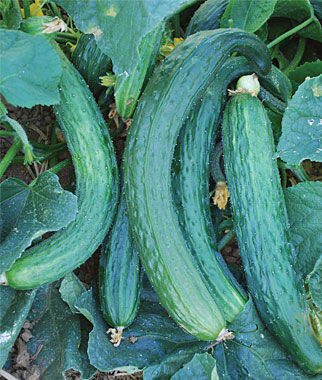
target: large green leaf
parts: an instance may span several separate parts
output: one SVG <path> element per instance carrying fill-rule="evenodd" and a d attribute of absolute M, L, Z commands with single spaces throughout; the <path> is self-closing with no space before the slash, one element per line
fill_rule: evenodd
<path fill-rule="evenodd" d="M 6 361 L 8 354 L 16 339 L 24 323 L 32 304 L 36 293 L 34 290 L 28 291 L 16 291 L 8 287 L 0 286 L 0 370 Z"/>
<path fill-rule="evenodd" d="M 177 380 L 195 379 L 202 380 L 219 380 L 219 378 L 216 369 L 216 363 L 214 359 L 211 355 L 207 353 L 201 354 L 195 354 L 192 360 L 189 362 L 173 376 L 170 379 Z"/>
<path fill-rule="evenodd" d="M 66 303 L 62 300 L 56 283 L 39 288 L 30 312 L 27 319 L 34 325 L 31 331 L 33 336 L 27 345 L 28 352 L 32 355 L 39 352 L 33 364 L 38 366 L 41 371 L 41 380 L 65 379 L 65 370 L 72 369 L 81 372 L 83 379 L 88 379 L 97 371 L 90 364 L 86 353 L 88 336 L 88 326 L 86 320 L 81 321 L 80 316 L 72 313 Z"/>
<path fill-rule="evenodd" d="M 0 29 L 0 48 L 1 66 L 0 89 L 1 94 L 5 97 L 6 101 L 16 106 L 26 107 L 30 108 L 37 104 L 44 105 L 51 105 L 59 102 L 59 91 L 58 86 L 61 74 L 61 64 L 59 59 L 51 44 L 42 36 L 32 36 L 21 31 Z"/>
<path fill-rule="evenodd" d="M 257 31 L 270 17 L 274 10 L 275 5 L 278 0 L 230 0 L 228 5 L 222 17 L 220 25 L 223 28 L 227 28 L 231 27 L 238 28 L 251 32 Z M 232 23 L 232 26 L 229 24 Z"/>
<path fill-rule="evenodd" d="M 22 253 L 32 242 L 36 238 L 49 231 L 56 231 L 68 225 L 71 221 L 75 219 L 77 210 L 77 197 L 71 193 L 63 190 L 60 186 L 58 177 L 54 174 L 49 172 L 44 172 L 34 181 L 30 185 L 26 185 L 23 181 L 15 178 L 9 178 L 0 184 L 0 214 L 2 222 L 0 250 L 0 273 L 10 269 L 13 263 L 20 257 Z"/>
<path fill-rule="evenodd" d="M 300 183 L 295 186 L 290 187 L 285 190 L 284 194 L 290 225 L 290 229 L 294 245 L 297 247 L 297 258 L 296 269 L 304 278 L 312 271 L 316 262 L 322 253 L 322 182 L 317 182 L 309 181 Z"/>
<path fill-rule="evenodd" d="M 295 26 L 307 20 L 312 16 L 312 21 L 310 24 L 299 31 L 298 34 L 304 37 L 313 39 L 322 42 L 322 36 L 321 25 L 318 19 L 314 15 L 314 10 L 312 6 L 308 0 L 278 0 L 276 4 L 274 12 L 272 16 L 275 17 L 282 17 L 291 19 Z"/>
<path fill-rule="evenodd" d="M 103 318 L 96 293 L 91 289 L 83 293 L 75 306 L 93 325 L 88 344 L 88 352 L 91 364 L 102 371 L 109 371 L 115 369 L 122 369 L 129 372 L 144 368 L 149 365 L 160 363 L 163 358 L 182 346 L 192 344 L 198 344 L 197 340 L 191 336 L 183 332 L 168 316 L 166 312 L 160 305 L 156 297 L 155 293 L 143 291 L 140 308 L 137 317 L 132 325 L 124 331 L 123 335 L 125 339 L 118 347 L 114 347 L 106 333 L 109 327 Z M 200 343 L 205 347 L 205 342 Z"/>
<path fill-rule="evenodd" d="M 242 379 L 263 380 L 275 380 L 279 379 L 288 380 L 305 380 L 311 378 L 303 373 L 286 354 L 270 334 L 261 321 L 251 298 L 247 303 L 244 309 L 227 328 L 235 334 L 234 339 L 216 345 L 214 351 L 214 356 L 216 360 L 218 374 L 220 379 L 227 380 L 238 380 Z"/>
<path fill-rule="evenodd" d="M 322 72 L 322 62 L 321 60 L 317 60 L 313 62 L 306 62 L 289 73 L 289 78 L 293 80 L 299 84 L 303 83 L 307 77 L 312 77 L 319 76 Z"/>
<path fill-rule="evenodd" d="M 134 0 L 87 0 L 85 5 L 83 0 L 55 0 L 55 2 L 64 8 L 73 19 L 77 28 L 86 33 L 93 33 L 96 38 L 97 46 L 108 56 L 113 60 L 113 70 L 117 77 L 116 88 L 116 96 L 117 108 L 122 117 L 129 117 L 133 110 L 142 87 L 147 72 L 156 56 L 155 52 L 160 42 L 164 22 L 184 8 L 199 0 Z"/>
<path fill-rule="evenodd" d="M 322 162 L 322 75 L 319 76 L 307 80 L 301 84 L 286 108 L 282 121 L 282 134 L 277 148 L 279 157 L 286 162 L 290 164 L 299 164 L 305 159 Z"/>

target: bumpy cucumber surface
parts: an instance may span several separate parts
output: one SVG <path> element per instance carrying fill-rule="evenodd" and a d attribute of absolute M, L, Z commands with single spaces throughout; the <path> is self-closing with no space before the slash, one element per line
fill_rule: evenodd
<path fill-rule="evenodd" d="M 186 37 L 197 32 L 207 30 L 211 30 L 216 29 L 220 27 L 220 20 L 228 4 L 229 0 L 207 0 L 200 6 L 194 14 L 189 23 L 186 32 Z"/>
<path fill-rule="evenodd" d="M 224 113 L 222 129 L 223 136 L 226 173 L 236 234 L 246 276 L 248 288 L 254 299 L 261 317 L 279 341 L 303 370 L 313 374 L 321 371 L 322 365 L 322 352 L 310 325 L 304 289 L 302 279 L 298 276 L 293 268 L 295 256 L 293 248 L 289 242 L 289 227 L 285 203 L 276 161 L 273 157 L 275 149 L 270 124 L 264 108 L 258 99 L 247 94 L 238 94 L 229 101 Z"/>
<path fill-rule="evenodd" d="M 18 289 L 27 289 L 39 286 L 58 279 L 76 268 L 90 257 L 101 243 L 106 235 L 114 216 L 118 195 L 118 172 L 114 148 L 105 122 L 85 81 L 55 44 L 63 65 L 63 70 L 60 85 L 60 95 L 61 99 L 59 105 L 54 106 L 54 110 L 70 151 L 75 169 L 77 186 L 76 193 L 78 200 L 78 213 L 75 220 L 62 230 L 35 246 L 27 250 L 21 258 L 15 262 L 11 269 L 5 273 L 9 285 Z"/>
<path fill-rule="evenodd" d="M 210 155 L 216 136 L 221 114 L 227 95 L 227 86 L 235 79 L 245 74 L 252 74 L 254 69 L 244 57 L 229 59 L 220 69 L 217 75 L 221 80 L 214 80 L 202 96 L 200 101 L 180 132 L 175 153 L 173 183 L 174 200 L 177 206 L 177 213 L 180 226 L 187 242 L 200 267 L 206 266 L 204 273 L 210 275 L 207 279 L 208 289 L 215 297 L 226 320 L 230 322 L 237 316 L 244 306 L 247 296 L 232 276 L 218 251 L 211 218 L 209 198 Z M 262 77 L 270 87 L 274 87 L 276 75 L 275 68 L 270 74 Z M 221 172 L 221 178 L 217 178 L 216 181 L 225 179 Z"/>
<path fill-rule="evenodd" d="M 194 104 L 231 53 L 235 51 L 241 52 L 254 61 L 259 71 L 267 72 L 270 68 L 269 54 L 265 46 L 256 36 L 240 30 L 229 29 L 197 33 L 189 37 L 168 56 L 155 71 L 149 82 L 137 108 L 127 141 L 125 156 L 125 169 L 124 178 L 129 217 L 133 229 L 133 233 L 142 264 L 162 304 L 173 318 L 185 329 L 193 335 L 202 340 L 214 340 L 225 325 L 224 320 L 216 302 L 207 287 L 203 269 L 198 266 L 186 244 L 178 222 L 172 198 L 171 167 L 174 150 L 180 128 Z"/>
<path fill-rule="evenodd" d="M 113 226 L 102 248 L 101 255 L 99 273 L 99 283 L 101 307 L 105 319 L 109 325 L 116 328 L 129 326 L 133 321 L 136 315 L 139 303 L 141 287 L 139 264 L 138 254 L 133 241 L 129 227 L 129 223 L 127 215 L 125 198 L 122 193 L 120 202 Z"/>
<path fill-rule="evenodd" d="M 90 90 L 96 98 L 104 88 L 99 83 L 99 77 L 105 75 L 108 69 L 111 65 L 111 59 L 100 50 L 97 45 L 93 34 L 83 34 L 80 38 L 74 52 L 72 57 L 72 61 L 75 66 L 81 74 L 89 86 Z"/>
<path fill-rule="evenodd" d="M 142 41 L 138 48 L 140 55 L 140 59 L 136 64 L 136 68 L 132 71 L 130 75 L 126 72 L 119 76 L 117 78 L 114 90 L 116 108 L 119 115 L 125 118 L 129 118 L 133 113 L 147 76 L 151 71 L 154 66 L 159 49 L 164 27 L 163 22 L 159 27 L 149 33 Z"/>

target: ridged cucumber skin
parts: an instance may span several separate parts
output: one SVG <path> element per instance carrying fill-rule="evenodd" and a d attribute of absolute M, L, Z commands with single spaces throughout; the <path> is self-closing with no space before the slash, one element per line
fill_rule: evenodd
<path fill-rule="evenodd" d="M 83 34 L 80 38 L 74 52 L 72 56 L 72 61 L 74 65 L 83 77 L 89 86 L 90 90 L 96 98 L 104 88 L 99 83 L 99 77 L 105 75 L 108 69 L 111 65 L 111 59 L 100 50 L 97 45 L 93 34 Z"/>
<path fill-rule="evenodd" d="M 238 51 L 252 58 L 262 71 L 270 71 L 270 60 L 268 51 L 263 43 L 253 35 L 237 29 L 226 29 L 196 33 L 189 37 L 176 48 L 160 65 L 154 72 L 138 105 L 127 140 L 124 162 L 124 181 L 130 222 L 141 262 L 162 304 L 175 321 L 187 331 L 201 340 L 214 340 L 225 325 L 223 317 L 212 295 L 208 291 L 202 271 L 195 264 L 181 231 L 172 198 L 171 173 L 171 165 L 177 138 L 181 126 L 196 101 L 204 91 L 211 79 L 215 77 L 219 69 L 233 51 Z"/>
<path fill-rule="evenodd" d="M 197 32 L 207 30 L 211 30 L 220 28 L 220 20 L 228 4 L 229 0 L 207 0 L 200 6 L 194 14 L 189 23 L 186 30 L 186 37 Z"/>
<path fill-rule="evenodd" d="M 160 44 L 164 28 L 163 22 L 161 25 L 147 35 L 142 41 L 138 48 L 140 53 L 140 59 L 137 63 L 136 69 L 129 75 L 128 73 L 124 73 L 120 76 L 117 77 L 114 92 L 116 107 L 118 114 L 122 117 L 127 118 L 131 117 L 135 109 L 137 102 L 142 90 L 146 77 L 150 74 L 155 63 L 158 52 L 159 52 Z"/>
<path fill-rule="evenodd" d="M 57 45 L 53 43 L 61 59 L 63 69 L 60 84 L 60 103 L 54 106 L 54 111 L 66 140 L 74 164 L 77 185 L 76 192 L 78 199 L 78 213 L 75 220 L 62 230 L 35 246 L 27 250 L 21 258 L 14 263 L 10 270 L 5 273 L 9 285 L 17 289 L 28 289 L 40 286 L 58 279 L 75 269 L 89 258 L 102 242 L 108 231 L 114 216 L 118 197 L 118 170 L 114 148 L 105 122 L 85 81 L 60 50 Z"/>
<path fill-rule="evenodd" d="M 241 312 L 248 297 L 231 274 L 221 256 L 217 251 L 217 246 L 211 216 L 209 197 L 210 157 L 216 137 L 221 115 L 227 95 L 227 87 L 235 79 L 243 75 L 253 73 L 254 69 L 244 57 L 230 58 L 219 70 L 217 76 L 220 80 L 216 79 L 210 84 L 180 132 L 175 153 L 173 180 L 173 188 L 174 200 L 176 204 L 179 223 L 189 248 L 198 262 L 198 267 L 204 268 L 202 272 L 208 275 L 207 281 L 208 289 L 214 296 L 227 322 L 231 322 Z M 271 74 L 261 77 L 270 87 L 274 87 L 278 73 L 272 68 Z M 279 92 L 280 86 L 275 91 Z"/>
<path fill-rule="evenodd" d="M 247 94 L 238 94 L 231 99 L 225 108 L 222 127 L 226 174 L 236 234 L 246 276 L 248 289 L 253 297 L 261 317 L 280 343 L 304 371 L 313 374 L 320 372 L 322 367 L 322 352 L 310 325 L 303 282 L 293 268 L 295 258 L 293 248 L 289 242 L 289 227 L 285 203 L 276 161 L 273 157 L 275 149 L 270 124 L 264 108 L 258 99 Z"/>
<path fill-rule="evenodd" d="M 125 196 L 122 194 L 113 226 L 102 248 L 100 259 L 99 274 L 99 290 L 101 307 L 104 318 L 111 327 L 128 327 L 133 321 L 137 313 L 140 298 L 141 288 L 141 283 L 138 254 L 131 236 L 127 214 Z"/>

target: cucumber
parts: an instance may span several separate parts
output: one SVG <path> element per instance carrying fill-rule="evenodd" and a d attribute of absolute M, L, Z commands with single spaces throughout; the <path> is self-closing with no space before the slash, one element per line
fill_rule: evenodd
<path fill-rule="evenodd" d="M 126 203 L 124 193 L 122 193 L 114 224 L 103 245 L 100 258 L 99 275 L 99 291 L 101 307 L 104 318 L 113 329 L 108 330 L 112 333 L 112 341 L 116 347 L 120 344 L 122 337 L 122 331 L 131 324 L 136 316 L 139 304 L 141 289 L 141 280 L 138 254 L 133 242 L 129 228 L 129 223 L 126 210 Z"/>
<path fill-rule="evenodd" d="M 140 54 L 140 60 L 136 62 L 136 67 L 130 75 L 126 72 L 121 75 L 117 76 L 114 92 L 117 112 L 121 117 L 128 118 L 132 116 L 143 87 L 146 80 L 150 75 L 154 66 L 160 46 L 160 44 L 164 28 L 164 23 L 160 23 L 162 24 L 148 34 L 147 34 L 138 47 Z M 131 57 L 127 58 L 131 60 Z"/>
<path fill-rule="evenodd" d="M 186 36 L 193 34 L 200 31 L 218 29 L 220 26 L 220 21 L 223 14 L 228 4 L 229 0 L 207 0 L 200 6 L 194 14 L 189 23 L 186 32 Z"/>
<path fill-rule="evenodd" d="M 111 66 L 111 59 L 100 50 L 97 45 L 93 34 L 83 34 L 80 38 L 74 52 L 72 56 L 72 61 L 75 67 L 76 67 L 87 83 L 94 97 L 98 97 L 100 93 L 104 89 L 99 83 L 99 77 L 105 75 L 108 70 Z"/>
<path fill-rule="evenodd" d="M 248 94 L 236 94 L 228 103 L 224 112 L 222 128 L 226 177 L 229 190 L 235 230 L 246 276 L 248 288 L 255 302 L 261 317 L 280 343 L 303 370 L 311 374 L 322 372 L 322 352 L 309 321 L 309 312 L 306 305 L 306 299 L 302 279 L 295 273 L 294 266 L 295 254 L 289 238 L 289 227 L 285 203 L 276 161 L 273 158 L 275 150 L 270 123 L 264 108 L 259 99 Z"/>
<path fill-rule="evenodd" d="M 14 263 L 10 270 L 5 273 L 9 285 L 17 289 L 30 289 L 58 279 L 70 272 L 87 260 L 102 242 L 107 233 L 114 216 L 118 195 L 118 170 L 114 148 L 105 122 L 85 81 L 64 55 L 55 43 L 53 43 L 62 62 L 63 68 L 60 84 L 60 103 L 53 107 L 71 154 L 76 174 L 78 205 L 78 213 L 75 220 L 66 227 L 49 238 L 27 250 L 21 258 Z"/>
<path fill-rule="evenodd" d="M 270 68 L 270 57 L 267 48 L 255 35 L 236 29 L 227 29 L 197 33 L 189 37 L 176 48 L 160 65 L 154 72 L 137 107 L 127 140 L 124 162 L 124 181 L 129 217 L 135 242 L 144 268 L 162 304 L 173 319 L 182 327 L 191 334 L 202 340 L 214 340 L 226 324 L 213 295 L 209 291 L 207 285 L 208 274 L 199 266 L 189 249 L 181 232 L 172 198 L 171 173 L 171 165 L 178 134 L 183 121 L 189 116 L 189 112 L 205 89 L 211 79 L 215 79 L 219 69 L 233 51 L 237 51 L 248 56 L 254 62 L 259 72 L 268 72 Z M 180 94 L 184 94 L 179 101 Z M 220 82 L 222 78 L 216 77 Z"/>
<path fill-rule="evenodd" d="M 210 274 L 207 282 L 209 291 L 213 293 L 227 322 L 232 322 L 242 309 L 248 297 L 232 276 L 218 251 L 215 239 L 215 232 L 212 225 L 209 197 L 210 154 L 216 139 L 217 131 L 220 120 L 220 115 L 226 99 L 227 87 L 231 81 L 243 74 L 252 73 L 253 69 L 244 57 L 229 59 L 219 70 L 217 77 L 223 79 L 213 81 L 202 96 L 200 101 L 180 132 L 175 153 L 175 160 L 173 164 L 173 178 L 172 183 L 178 218 L 181 229 L 189 248 L 196 258 L 199 267 L 207 267 L 204 272 Z M 270 74 L 262 77 L 267 85 L 273 88 L 278 74 L 274 68 Z M 216 183 L 223 181 L 225 186 L 225 177 L 217 169 L 216 176 Z M 279 86 L 275 91 L 279 93 L 283 89 Z"/>

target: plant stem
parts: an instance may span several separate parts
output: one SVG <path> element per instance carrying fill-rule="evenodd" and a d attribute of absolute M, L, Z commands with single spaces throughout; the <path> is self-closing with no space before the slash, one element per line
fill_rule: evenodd
<path fill-rule="evenodd" d="M 225 246 L 227 244 L 235 237 L 235 232 L 232 228 L 228 233 L 224 235 L 222 239 L 218 242 L 218 250 L 221 251 Z"/>
<path fill-rule="evenodd" d="M 281 169 L 282 183 L 282 188 L 285 189 L 286 189 L 287 183 L 287 177 L 285 168 L 281 168 L 280 171 Z"/>
<path fill-rule="evenodd" d="M 14 132 L 2 130 L 0 130 L 0 136 L 4 136 L 15 137 L 16 135 L 16 133 Z"/>
<path fill-rule="evenodd" d="M 48 3 L 48 5 L 50 5 L 52 9 L 54 14 L 61 19 L 62 19 L 62 16 L 58 8 L 55 3 L 51 1 L 51 2 Z"/>
<path fill-rule="evenodd" d="M 26 19 L 30 17 L 31 16 L 30 11 L 30 5 L 29 0 L 25 0 L 21 1 L 23 2 L 24 15 L 24 19 Z"/>
<path fill-rule="evenodd" d="M 174 35 L 176 38 L 180 38 L 180 18 L 179 14 L 178 14 L 174 16 Z"/>
<path fill-rule="evenodd" d="M 292 60 L 288 66 L 284 71 L 284 72 L 286 75 L 297 67 L 301 60 L 305 49 L 306 43 L 306 39 L 301 37 L 300 37 L 297 49 L 297 51 Z"/>
<path fill-rule="evenodd" d="M 285 39 L 296 33 L 302 29 L 307 26 L 313 21 L 313 17 L 311 15 L 311 17 L 302 23 L 291 29 L 287 32 L 281 35 L 267 45 L 268 48 L 271 48 L 279 43 Z"/>
<path fill-rule="evenodd" d="M 46 171 L 56 174 L 63 169 L 71 164 L 72 164 L 72 160 L 73 159 L 69 158 L 62 161 L 51 168 Z"/>
<path fill-rule="evenodd" d="M 6 154 L 0 162 L 0 179 L 4 173 L 13 160 L 16 155 L 22 147 L 23 145 L 20 139 L 19 138 L 15 138 L 12 145 L 9 149 Z"/>
<path fill-rule="evenodd" d="M 285 170 L 287 169 L 291 171 L 296 177 L 296 178 L 302 182 L 309 181 L 311 181 L 311 179 L 303 167 L 302 164 L 296 165 L 288 164 L 280 160 L 278 160 L 278 167 Z"/>

